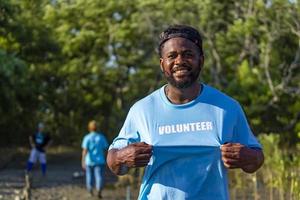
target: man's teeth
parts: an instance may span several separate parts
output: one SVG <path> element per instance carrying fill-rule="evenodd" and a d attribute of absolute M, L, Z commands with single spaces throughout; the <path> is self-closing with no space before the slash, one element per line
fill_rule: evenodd
<path fill-rule="evenodd" d="M 175 71 L 175 74 L 179 74 L 178 75 L 187 73 L 189 71 L 185 69 L 183 69 Z"/>

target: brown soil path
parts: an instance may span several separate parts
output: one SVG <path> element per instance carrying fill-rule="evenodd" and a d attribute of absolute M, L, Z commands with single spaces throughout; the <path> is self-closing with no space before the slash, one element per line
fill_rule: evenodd
<path fill-rule="evenodd" d="M 98 199 L 95 197 L 90 197 L 85 188 L 84 176 L 74 177 L 74 172 L 81 172 L 80 163 L 80 152 L 73 151 L 69 152 L 48 154 L 48 172 L 46 177 L 42 176 L 38 164 L 31 173 L 31 200 L 91 200 Z M 22 189 L 24 186 L 24 173 L 25 165 L 28 154 L 28 152 L 18 153 L 15 158 L 2 169 L 0 171 L 0 200 L 19 200 L 21 195 Z M 115 185 L 117 178 L 107 169 L 105 175 L 106 184 L 103 193 L 103 199 L 111 200 L 126 199 L 126 188 L 116 188 Z M 132 199 L 136 199 L 136 195 L 131 194 Z"/>

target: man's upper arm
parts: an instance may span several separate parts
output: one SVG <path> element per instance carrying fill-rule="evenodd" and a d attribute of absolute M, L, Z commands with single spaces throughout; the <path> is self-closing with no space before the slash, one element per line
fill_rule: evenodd
<path fill-rule="evenodd" d="M 87 149 L 88 145 L 87 142 L 88 144 L 88 140 L 86 136 L 83 138 L 83 140 L 81 145 L 82 149 Z"/>
<path fill-rule="evenodd" d="M 88 149 L 84 148 L 82 150 L 82 155 L 86 156 L 85 155 L 87 154 L 87 150 Z"/>
<path fill-rule="evenodd" d="M 234 142 L 240 143 L 249 147 L 252 148 L 262 149 L 262 147 L 254 135 L 249 125 L 245 114 L 241 107 L 239 105 L 237 113 L 237 120 L 236 124 L 234 128 Z"/>
<path fill-rule="evenodd" d="M 139 135 L 135 122 L 137 121 L 135 120 L 136 114 L 133 109 L 130 109 L 127 116 L 125 121 L 118 135 L 113 141 L 111 145 L 109 146 L 109 150 L 112 149 L 121 149 L 127 146 L 132 143 L 140 142 L 141 141 L 140 134 Z"/>

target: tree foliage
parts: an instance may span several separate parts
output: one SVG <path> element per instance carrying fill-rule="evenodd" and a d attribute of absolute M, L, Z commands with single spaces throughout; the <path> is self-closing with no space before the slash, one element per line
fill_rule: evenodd
<path fill-rule="evenodd" d="M 279 133 L 287 144 L 294 144 L 299 140 L 300 124 L 300 78 L 299 74 L 300 56 L 300 1 L 276 0 L 223 1 L 197 0 L 142 0 L 120 1 L 70 0 L 34 0 L 2 0 L 0 4 L 0 86 L 1 142 L 14 141 L 17 145 L 27 140 L 27 135 L 33 132 L 38 121 L 45 121 L 51 134 L 57 143 L 79 143 L 85 131 L 88 120 L 95 119 L 100 122 L 102 131 L 111 139 L 117 134 L 131 105 L 137 100 L 164 84 L 159 67 L 159 59 L 156 51 L 158 35 L 167 25 L 182 23 L 192 25 L 199 29 L 204 39 L 205 64 L 201 79 L 205 82 L 219 88 L 240 101 L 244 108 L 255 133 Z"/>

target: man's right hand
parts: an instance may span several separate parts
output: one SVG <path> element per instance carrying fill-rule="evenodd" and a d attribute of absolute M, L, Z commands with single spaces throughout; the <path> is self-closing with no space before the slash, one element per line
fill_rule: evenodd
<path fill-rule="evenodd" d="M 113 172 L 118 175 L 124 174 L 125 173 L 121 171 L 122 166 L 127 167 L 143 167 L 147 165 L 152 155 L 152 146 L 143 142 L 139 142 L 141 143 L 137 143 L 131 144 L 126 147 L 122 149 L 112 149 L 108 151 L 107 158 L 107 163 L 109 167 L 112 171 Z"/>
<path fill-rule="evenodd" d="M 117 156 L 121 161 L 124 164 L 128 167 L 142 167 L 147 165 L 152 155 L 152 146 L 143 142 L 139 142 L 141 143 L 137 143 L 131 144 L 124 148 L 119 151 Z"/>

